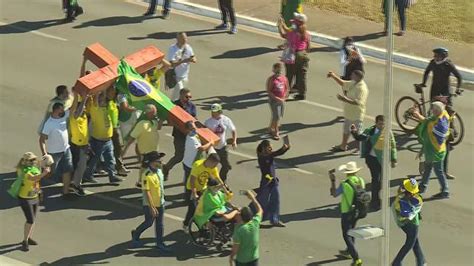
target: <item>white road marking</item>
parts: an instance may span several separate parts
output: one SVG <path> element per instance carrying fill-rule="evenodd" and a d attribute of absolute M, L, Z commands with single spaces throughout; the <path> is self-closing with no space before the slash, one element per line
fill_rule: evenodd
<path fill-rule="evenodd" d="M 27 28 L 20 27 L 8 24 L 9 23 L 1 22 L 0 20 L 0 25 L 10 27 L 19 30 L 23 31 L 26 33 L 30 33 L 47 38 L 53 39 L 66 42 L 68 40 L 64 38 L 48 34 L 35 30 L 31 30 Z"/>
<path fill-rule="evenodd" d="M 292 170 L 303 174 L 310 175 L 314 175 L 314 173 L 309 171 L 304 170 L 296 167 L 292 167 L 288 165 L 281 163 L 277 163 L 277 166 L 279 166 L 289 170 Z M 228 150 L 229 153 L 234 155 L 248 159 L 255 160 L 258 158 L 244 153 L 238 152 L 234 150 Z M 168 133 L 165 135 L 172 138 L 172 135 Z"/>
<path fill-rule="evenodd" d="M 0 255 L 0 265 L 15 265 L 19 266 L 28 265 L 32 265 L 27 263 L 2 255 Z"/>

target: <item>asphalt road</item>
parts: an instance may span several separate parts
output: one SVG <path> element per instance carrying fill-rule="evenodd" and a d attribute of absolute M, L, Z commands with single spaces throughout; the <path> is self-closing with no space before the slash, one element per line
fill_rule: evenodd
<path fill-rule="evenodd" d="M 91 194 L 75 201 L 65 202 L 58 198 L 60 188 L 53 186 L 44 189 L 47 197 L 40 213 L 34 237 L 41 244 L 25 254 L 17 249 L 22 233 L 24 218 L 16 203 L 4 193 L 12 181 L 14 165 L 25 151 L 39 152 L 36 129 L 57 84 L 73 84 L 79 73 L 82 52 L 87 45 L 98 41 L 120 58 L 152 43 L 166 52 L 178 31 L 186 31 L 199 61 L 191 68 L 190 85 L 202 121 L 208 117 L 208 105 L 221 101 L 227 115 L 233 119 L 238 129 L 239 145 L 230 158 L 233 165 L 229 183 L 234 191 L 256 187 L 259 181 L 259 172 L 255 158 L 255 148 L 264 135 L 270 114 L 264 90 L 265 81 L 271 70 L 271 65 L 278 60 L 279 52 L 274 49 L 281 41 L 276 36 L 241 28 L 236 36 L 212 30 L 218 22 L 174 12 L 170 20 L 142 17 L 145 7 L 122 1 L 81 1 L 86 13 L 72 24 L 61 24 L 62 15 L 58 0 L 1 0 L 0 5 L 0 90 L 1 94 L 0 167 L 1 174 L 0 213 L 0 261 L 5 261 L 3 256 L 30 264 L 57 265 L 85 264 L 146 265 L 226 265 L 228 253 L 197 249 L 187 242 L 187 236 L 179 230 L 185 210 L 181 201 L 182 188 L 179 184 L 183 172 L 177 165 L 166 185 L 167 200 L 172 202 L 166 211 L 165 226 L 166 241 L 176 252 L 165 257 L 152 248 L 153 229 L 143 234 L 148 247 L 138 250 L 127 249 L 131 229 L 142 221 L 139 191 L 133 188 L 137 173 L 136 168 L 119 187 L 105 185 L 86 188 Z M 337 52 L 325 47 L 316 47 L 311 54 L 308 97 L 306 101 L 288 103 L 282 129 L 290 135 L 293 148 L 278 160 L 282 202 L 281 216 L 288 228 L 261 229 L 261 265 L 347 265 L 351 262 L 336 258 L 337 250 L 344 248 L 336 204 L 338 200 L 330 197 L 327 170 L 353 159 L 365 166 L 363 160 L 351 154 L 333 154 L 328 151 L 332 145 L 339 143 L 342 125 L 336 118 L 341 115 L 341 105 L 335 97 L 339 90 L 335 83 L 325 78 L 326 71 L 339 69 Z M 463 143 L 452 152 L 450 168 L 457 179 L 449 183 L 452 195 L 449 200 L 427 202 L 424 207 L 420 238 L 429 265 L 472 265 L 474 261 L 473 208 L 473 99 L 472 92 L 468 92 L 456 101 L 457 110 L 463 115 L 467 133 Z M 395 127 L 399 149 L 399 163 L 391 178 L 392 194 L 405 176 L 418 174 L 418 162 L 413 158 L 419 146 L 413 136 L 406 136 Z M 366 68 L 369 89 L 368 114 L 372 118 L 383 111 L 384 64 L 370 59 Z M 415 96 L 411 84 L 421 81 L 420 71 L 398 67 L 394 71 L 394 100 L 406 95 Z M 357 247 L 366 265 L 380 265 L 377 261 L 381 240 L 357 241 Z M 390 232 L 390 253 L 393 258 L 405 239 L 401 231 L 392 221 Z M 169 127 L 162 131 L 161 148 L 170 155 L 173 151 Z M 360 224 L 381 224 L 381 212 L 369 214 Z M 435 179 L 431 181 L 427 196 L 437 193 L 439 186 Z M 235 195 L 236 204 L 247 205 L 247 200 Z M 367 182 L 371 179 L 365 167 L 361 173 Z M 406 258 L 406 265 L 414 265 L 413 254 Z M 374 121 L 367 117 L 364 124 L 369 125 Z"/>

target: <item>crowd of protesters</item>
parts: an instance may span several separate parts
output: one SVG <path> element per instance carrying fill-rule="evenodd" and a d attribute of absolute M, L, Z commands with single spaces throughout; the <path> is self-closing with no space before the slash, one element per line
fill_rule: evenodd
<path fill-rule="evenodd" d="M 228 220 L 235 220 L 239 224 L 235 229 L 230 264 L 258 265 L 258 229 L 261 222 L 268 219 L 274 227 L 286 227 L 280 219 L 280 199 L 279 182 L 274 159 L 291 149 L 287 141 L 275 152 L 269 140 L 262 140 L 257 147 L 258 166 L 261 172 L 260 186 L 254 192 L 244 192 L 252 202 L 249 208 L 223 208 L 230 201 L 224 197 L 231 195 L 227 182 L 231 168 L 228 147 L 237 148 L 237 128 L 220 103 L 210 105 L 210 117 L 202 124 L 187 120 L 183 132 L 177 127 L 173 128 L 174 155 L 164 164 L 165 155 L 160 147 L 160 131 L 165 121 L 157 117 L 157 106 L 148 103 L 142 110 L 136 108 L 125 95 L 117 93 L 114 87 L 93 95 L 82 96 L 63 85 L 56 87 L 56 96 L 51 100 L 38 130 L 41 158 L 30 152 L 24 153 L 17 166 L 18 179 L 21 185 L 15 194 L 26 217 L 22 250 L 29 251 L 29 245 L 38 245 L 31 237 L 41 193 L 40 180 L 50 177 L 63 184 L 62 197 L 66 200 L 87 195 L 81 184 L 98 182 L 95 176 L 106 173 L 110 184 L 119 185 L 130 172 L 122 160 L 136 141 L 134 152 L 140 164 L 136 185 L 142 192 L 144 222 L 131 232 L 131 248 L 141 247 L 140 234 L 155 223 L 156 245 L 161 252 L 170 252 L 163 239 L 164 228 L 165 196 L 164 182 L 168 180 L 171 170 L 181 162 L 184 172 L 183 180 L 184 198 L 187 208 L 182 230 L 187 231 L 194 218 L 202 227 L 214 214 Z M 426 71 L 434 71 L 431 111 L 426 118 L 416 108 L 411 111 L 420 122 L 417 132 L 425 159 L 424 171 L 420 186 L 415 179 L 405 179 L 401 185 L 392 207 L 397 223 L 408 237 L 392 264 L 399 265 L 410 249 L 414 250 L 418 265 L 424 265 L 425 261 L 418 236 L 422 198 L 420 194 L 427 190 L 432 168 L 441 184 L 441 192 L 433 196 L 437 198 L 449 198 L 446 169 L 450 116 L 446 109 L 451 103 L 438 101 L 433 97 L 446 94 L 446 85 L 439 82 L 454 72 L 460 85 L 461 79 L 454 66 L 447 58 L 447 49 L 434 49 L 435 58 Z M 369 90 L 364 80 L 366 60 L 351 37 L 346 37 L 341 48 L 341 75 L 329 71 L 328 76 L 343 88 L 336 98 L 343 104 L 344 119 L 342 142 L 332 148 L 333 153 L 349 151 L 348 141 L 350 136 L 361 143 L 353 149 L 364 158 L 371 175 L 371 193 L 370 210 L 377 211 L 381 206 L 382 161 L 385 119 L 381 114 L 376 117 L 374 125 L 363 130 Z M 311 37 L 306 28 L 307 17 L 301 13 L 289 13 L 286 9 L 278 23 L 279 34 L 285 39 L 281 63 L 275 63 L 266 84 L 271 116 L 268 133 L 275 141 L 280 139 L 279 125 L 284 113 L 286 100 L 291 92 L 297 92 L 296 100 L 306 99 Z M 198 62 L 185 33 L 178 33 L 176 43 L 169 48 L 166 60 L 143 76 L 158 90 L 169 90 L 171 101 L 193 117 L 198 116 L 189 85 L 190 64 Z M 354 210 L 359 194 L 365 190 L 365 180 L 357 174 L 361 168 L 354 162 L 348 162 L 337 169 L 347 177 L 336 188 L 336 176 L 331 172 L 331 196 L 341 196 L 340 206 L 342 235 L 347 247 L 339 253 L 353 260 L 352 265 L 362 265 L 362 259 L 355 247 L 354 238 L 348 234 L 362 216 L 354 217 Z M 227 16 L 231 22 L 231 33 L 237 33 L 235 16 L 231 1 L 218 1 L 222 11 L 223 24 L 217 27 L 228 29 Z M 206 127 L 220 138 L 216 143 L 203 143 L 196 132 L 197 126 Z M 392 168 L 397 165 L 396 141 L 390 131 L 390 159 Z M 160 81 L 169 69 L 174 69 L 176 81 L 173 86 L 162 85 Z M 82 9 L 65 0 L 69 19 L 80 14 Z M 210 201 L 218 207 L 214 212 L 202 213 Z M 163 17 L 169 16 L 169 1 L 164 1 Z M 154 15 L 156 1 L 152 1 L 146 15 Z M 298 1 L 285 1 L 286 6 L 298 9 Z M 81 66 L 81 76 L 89 74 L 85 69 L 86 58 Z M 404 33 L 405 25 L 402 21 L 400 36 Z M 281 72 L 284 64 L 286 75 Z M 444 66 L 451 69 L 437 69 Z"/>

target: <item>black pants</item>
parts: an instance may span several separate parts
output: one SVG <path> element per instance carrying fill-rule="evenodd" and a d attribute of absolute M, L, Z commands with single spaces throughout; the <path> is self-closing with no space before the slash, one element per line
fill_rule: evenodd
<path fill-rule="evenodd" d="M 295 64 L 285 64 L 286 70 L 286 76 L 288 80 L 290 87 L 297 89 L 300 95 L 306 95 L 307 87 L 306 82 L 306 78 L 307 72 L 309 65 L 309 60 L 305 51 L 300 51 L 296 53 L 295 60 Z M 292 85 L 293 79 L 295 79 L 295 83 L 293 87 Z"/>
<path fill-rule="evenodd" d="M 215 149 L 220 159 L 221 167 L 219 175 L 223 182 L 226 182 L 228 173 L 232 168 L 229 161 L 227 147 L 225 147 L 221 149 Z"/>
<path fill-rule="evenodd" d="M 182 161 L 184 157 L 185 143 L 185 139 L 177 137 L 174 137 L 173 143 L 175 152 L 173 157 L 168 161 L 164 167 L 164 173 L 167 177 L 169 171 L 177 164 Z"/>
<path fill-rule="evenodd" d="M 19 197 L 19 204 L 25 216 L 27 224 L 33 224 L 35 220 L 37 212 L 39 202 L 38 198 L 31 199 L 27 199 Z"/>
<path fill-rule="evenodd" d="M 233 1 L 231 0 L 219 0 L 219 7 L 221 12 L 222 20 L 224 24 L 227 24 L 227 17 L 229 17 L 231 22 L 232 26 L 236 26 L 235 12 L 233 6 Z"/>
<path fill-rule="evenodd" d="M 114 150 L 114 157 L 116 161 L 116 168 L 117 170 L 123 168 L 124 166 L 123 160 L 121 156 L 122 150 L 121 142 L 120 139 L 119 128 L 114 128 L 113 131 L 112 141 Z"/>
<path fill-rule="evenodd" d="M 188 226 L 192 219 L 194 215 L 195 210 L 197 205 L 197 200 L 191 199 L 192 192 L 190 191 L 192 190 L 186 190 L 185 195 L 185 199 L 187 203 L 188 207 L 188 209 L 186 213 L 185 218 L 183 222 L 183 225 Z M 201 196 L 201 192 L 197 192 L 198 196 Z"/>
<path fill-rule="evenodd" d="M 351 214 L 349 213 L 342 213 L 341 216 L 341 225 L 343 238 L 346 244 L 347 248 L 347 250 L 352 257 L 352 258 L 355 262 L 359 257 L 359 256 L 356 249 L 355 248 L 355 239 L 347 234 L 349 230 L 354 228 L 356 224 L 356 221 L 352 219 Z"/>
<path fill-rule="evenodd" d="M 367 165 L 370 171 L 372 179 L 371 180 L 371 185 L 372 203 L 377 205 L 380 206 L 380 199 L 379 195 L 381 188 L 381 173 L 382 169 L 381 166 L 376 157 L 369 155 L 367 155 L 365 159 Z"/>
<path fill-rule="evenodd" d="M 74 18 L 79 9 L 82 9 L 77 2 L 77 5 L 71 5 L 71 1 L 69 0 L 64 0 L 64 5 L 67 11 L 66 12 L 66 18 L 71 19 L 69 18 Z"/>

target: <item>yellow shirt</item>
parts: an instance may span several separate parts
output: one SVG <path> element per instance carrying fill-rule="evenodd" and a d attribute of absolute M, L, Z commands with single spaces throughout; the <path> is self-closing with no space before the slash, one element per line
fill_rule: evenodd
<path fill-rule="evenodd" d="M 366 104 L 369 92 L 366 84 L 363 80 L 357 83 L 353 81 L 345 81 L 343 85 L 343 89 L 346 93 L 347 97 L 356 101 L 359 105 L 350 104 L 344 102 L 344 117 L 349 120 L 353 121 L 358 120 L 363 121 L 366 110 Z"/>
<path fill-rule="evenodd" d="M 164 71 L 160 68 L 161 69 L 156 69 L 156 67 L 154 71 L 153 69 L 153 73 L 152 75 L 146 74 L 145 79 L 157 89 L 160 90 L 161 85 L 160 84 L 161 77 L 164 73 Z"/>
<path fill-rule="evenodd" d="M 40 169 L 36 167 L 26 167 L 17 171 L 18 175 L 23 175 L 23 181 L 18 195 L 20 198 L 29 199 L 34 199 L 38 197 L 38 194 L 40 190 L 39 182 L 30 180 L 30 177 L 40 174 Z"/>
<path fill-rule="evenodd" d="M 107 107 L 103 107 L 99 106 L 95 103 L 91 102 L 88 108 L 91 118 L 91 124 L 92 128 L 91 132 L 91 136 L 96 139 L 101 140 L 110 139 L 113 134 L 113 129 L 110 116 Z"/>
<path fill-rule="evenodd" d="M 218 180 L 220 181 L 221 180 L 219 176 L 218 167 L 210 168 L 205 167 L 204 163 L 205 159 L 201 159 L 194 162 L 190 175 L 191 176 L 195 176 L 196 178 L 195 187 L 197 191 L 201 191 L 207 188 L 207 182 L 209 178 L 213 178 Z M 191 188 L 191 178 L 189 177 L 187 182 L 186 187 L 189 191 Z"/>
<path fill-rule="evenodd" d="M 86 114 L 85 111 L 82 115 L 76 118 L 75 119 L 74 114 L 70 114 L 69 119 L 69 126 L 71 137 L 70 142 L 78 146 L 83 146 L 88 144 L 89 142 L 88 127 L 88 119 Z"/>
<path fill-rule="evenodd" d="M 162 192 L 162 185 L 160 182 L 160 178 L 159 178 L 157 173 L 154 172 L 149 169 L 148 169 L 143 172 L 141 180 L 142 180 L 143 203 L 144 206 L 150 206 L 146 193 L 149 191 L 151 195 L 152 206 L 156 207 L 160 207 L 163 203 L 164 199 Z"/>
<path fill-rule="evenodd" d="M 157 121 L 143 120 L 138 122 L 133 129 L 130 134 L 132 138 L 136 139 L 138 147 L 139 154 L 145 154 L 153 151 L 157 151 L 159 147 L 159 134 L 157 128 Z"/>

